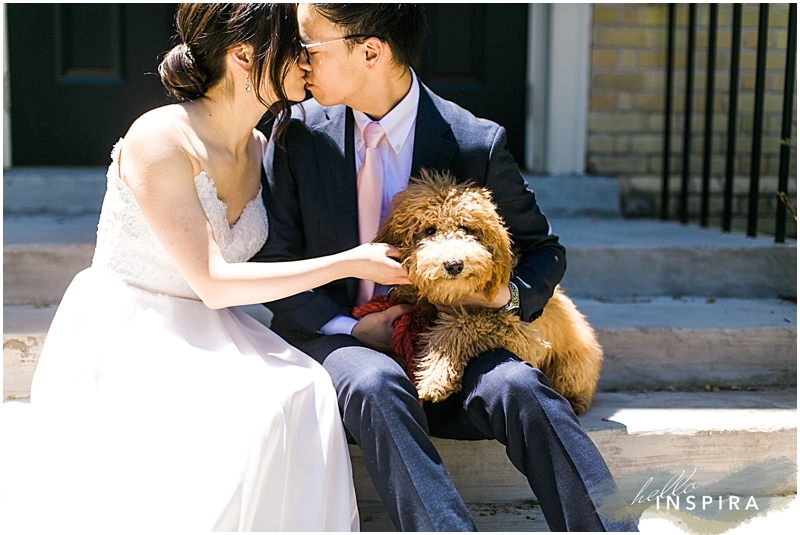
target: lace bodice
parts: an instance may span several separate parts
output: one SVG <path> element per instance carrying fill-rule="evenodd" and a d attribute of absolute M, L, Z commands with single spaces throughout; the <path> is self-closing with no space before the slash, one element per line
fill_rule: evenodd
<path fill-rule="evenodd" d="M 147 223 L 131 191 L 119 175 L 118 157 L 122 139 L 114 147 L 111 155 L 112 161 L 107 173 L 107 189 L 99 220 L 93 266 L 118 277 L 125 281 L 148 290 L 173 296 L 194 299 L 199 298 L 177 269 Z M 227 205 L 219 199 L 214 181 L 202 170 L 195 178 L 198 195 L 225 260 L 230 263 L 248 261 L 265 243 L 268 232 L 267 217 L 260 190 L 258 194 L 247 204 L 238 220 L 230 227 L 227 218 Z"/>

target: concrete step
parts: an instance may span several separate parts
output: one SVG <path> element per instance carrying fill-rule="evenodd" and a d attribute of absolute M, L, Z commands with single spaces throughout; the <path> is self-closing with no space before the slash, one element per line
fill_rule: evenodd
<path fill-rule="evenodd" d="M 530 190 L 535 192 L 537 203 L 542 209 L 550 220 L 557 220 L 575 218 L 582 218 L 619 219 L 623 214 L 622 197 L 620 183 L 618 179 L 610 177 L 590 176 L 544 176 L 522 173 Z"/>
<path fill-rule="evenodd" d="M 716 507 L 718 496 L 740 496 L 742 505 L 754 495 L 761 516 L 772 512 L 770 523 L 762 516 L 748 524 L 750 528 L 776 526 L 796 516 L 796 388 L 763 388 L 756 390 L 705 392 L 634 392 L 600 393 L 591 409 L 579 419 L 605 459 L 627 504 L 632 507 L 638 496 L 663 489 L 679 477 L 699 504 L 704 496 L 713 496 Z M 487 531 L 549 531 L 526 480 L 508 461 L 502 444 L 491 441 L 460 441 L 433 439 L 457 488 L 467 504 L 479 529 Z M 719 519 L 712 513 L 696 512 L 695 516 L 667 511 L 662 503 L 637 502 L 631 511 L 640 517 L 640 530 L 644 533 L 685 533 L 686 525 L 701 524 L 705 533 L 721 533 L 742 522 L 731 516 L 725 520 L 724 529 L 710 530 Z M 357 446 L 350 446 L 356 489 L 362 516 L 362 528 L 371 531 L 395 531 L 363 465 L 363 458 Z M 791 513 L 782 507 L 792 506 Z"/>
<path fill-rule="evenodd" d="M 724 533 L 728 535 L 748 535 L 766 533 L 790 533 L 795 530 L 800 506 L 796 496 L 770 498 L 767 507 L 752 516 L 739 519 L 726 518 L 722 521 L 712 513 L 693 515 L 689 513 L 676 514 L 674 510 L 668 511 L 662 506 L 658 509 L 654 505 L 642 512 L 638 522 L 639 532 L 646 534 L 671 535 L 685 535 L 689 533 Z M 482 532 L 550 532 L 539 506 L 529 501 L 515 502 L 466 503 L 478 530 Z M 382 503 L 360 501 L 361 531 L 378 532 L 396 532 Z"/>
<path fill-rule="evenodd" d="M 599 391 L 590 410 L 579 419 L 603 455 L 627 502 L 632 502 L 651 477 L 651 488 L 667 485 L 671 478 L 681 476 L 697 484 L 694 495 L 757 496 L 761 505 L 776 508 L 776 497 L 796 492 L 796 386 L 747 386 L 747 374 L 758 377 L 758 367 L 727 363 L 720 369 L 741 368 L 736 387 L 712 386 L 691 390 L 665 386 L 678 383 L 681 366 L 689 368 L 684 376 L 701 375 L 714 366 L 692 363 L 692 355 L 673 351 L 684 364 L 672 361 L 659 372 L 658 357 L 641 358 L 631 350 L 625 372 L 643 374 L 652 366 L 654 382 L 660 373 L 669 378 L 658 391 L 641 388 L 635 391 Z M 491 441 L 458 441 L 434 439 L 454 482 L 467 503 L 479 528 L 486 531 L 547 531 L 547 526 L 525 479 L 508 461 L 502 445 Z M 717 300 L 714 304 L 696 300 L 655 299 L 643 302 L 606 302 L 578 300 L 578 305 L 594 320 L 602 341 L 606 332 L 614 333 L 616 321 L 624 321 L 629 336 L 642 336 L 644 353 L 663 338 L 664 318 L 673 318 L 675 330 L 684 333 L 670 342 L 678 345 L 692 333 L 685 325 L 726 331 L 714 323 L 730 315 L 739 323 L 751 317 L 751 330 L 770 329 L 796 330 L 795 304 L 776 300 L 768 301 Z M 25 399 L 44 336 L 57 307 L 4 306 L 4 399 Z M 360 450 L 351 445 L 354 479 L 361 509 L 363 530 L 388 531 L 394 530 L 367 473 Z M 653 504 L 643 504 L 643 526 L 665 518 L 677 524 L 683 521 L 653 508 Z M 243 307 L 264 321 L 270 320 L 262 307 Z M 617 359 L 608 357 L 603 381 L 615 371 Z M 616 355 L 613 344 L 604 341 L 608 355 Z M 769 361 L 749 356 L 750 360 L 766 367 Z M 716 316 L 703 312 L 703 307 L 716 311 Z M 645 338 L 649 332 L 658 334 L 651 340 Z M 719 340 L 708 342 L 709 348 L 719 344 Z M 783 366 L 788 359 L 776 359 Z M 724 351 L 714 358 L 724 358 Z"/>
<path fill-rule="evenodd" d="M 663 484 L 683 470 L 687 475 L 695 470 L 692 480 L 710 492 L 741 495 L 776 496 L 796 491 L 796 387 L 749 387 L 744 385 L 736 388 L 712 388 L 689 391 L 677 389 L 599 392 L 590 410 L 579 418 L 602 453 L 625 496 L 633 499 L 650 477 L 663 478 Z M 524 477 L 515 470 L 506 457 L 502 445 L 491 441 L 458 441 L 434 439 L 460 493 L 468 503 L 529 502 L 533 497 Z M 43 338 L 42 332 L 49 324 L 56 307 L 43 308 L 4 306 L 4 399 L 25 399 Z M 366 472 L 359 448 L 351 447 L 351 454 L 358 498 L 364 502 L 377 502 L 379 498 Z M 606 306 L 625 307 L 618 303 Z M 693 373 L 702 373 L 701 366 Z"/>
<path fill-rule="evenodd" d="M 661 221 L 619 219 L 619 187 L 616 180 L 572 179 L 567 189 L 576 193 L 566 200 L 563 179 L 528 177 L 556 232 L 567 247 L 569 268 L 563 285 L 595 327 L 607 355 L 595 404 L 580 419 L 607 461 L 629 503 L 652 476 L 651 488 L 663 485 L 683 472 L 701 487 L 693 494 L 768 496 L 773 512 L 738 528 L 781 532 L 775 519 L 796 521 L 797 501 L 779 496 L 796 492 L 796 386 L 796 363 L 796 304 L 779 296 L 796 296 L 796 242 L 776 246 L 770 237 L 750 238 Z M 93 251 L 97 218 L 105 186 L 104 169 L 18 169 L 4 173 L 4 399 L 26 399 L 41 345 L 64 290 L 76 273 L 90 264 Z M 500 444 L 487 441 L 467 442 L 434 440 L 480 531 L 547 531 L 546 523 L 524 478 L 510 465 Z M 364 531 L 394 531 L 366 472 L 359 449 L 350 447 Z M 643 532 L 680 533 L 694 520 L 651 508 L 643 512 L 640 528 Z M 271 314 L 259 306 L 243 308 L 268 325 Z M 704 523 L 705 532 L 721 532 L 725 529 Z M 791 508 L 777 510 L 790 500 Z"/>
<path fill-rule="evenodd" d="M 38 167 L 17 167 L 4 170 L 4 214 L 62 214 L 99 213 L 106 185 L 106 167 L 66 167 L 60 168 Z M 539 205 L 546 207 L 549 217 L 618 217 L 622 216 L 620 181 L 611 177 L 541 176 L 523 173 L 523 177 L 536 194 Z"/>
<path fill-rule="evenodd" d="M 600 392 L 591 408 L 578 418 L 602 454 L 629 504 L 650 477 L 663 486 L 670 479 L 660 480 L 666 474 L 679 475 L 682 469 L 687 477 L 696 469 L 690 479 L 700 486 L 718 493 L 731 493 L 739 495 L 774 496 L 796 492 L 796 388 L 766 387 L 751 390 L 703 392 Z M 433 439 L 462 497 L 470 503 L 529 501 L 533 496 L 526 480 L 507 459 L 503 446 L 495 441 L 461 441 Z M 360 500 L 375 501 L 380 500 L 366 471 L 358 446 L 351 446 L 356 491 Z"/>
<path fill-rule="evenodd" d="M 797 308 L 795 303 L 777 299 L 746 300 L 654 297 L 631 300 L 604 300 L 576 299 L 576 304 L 594 326 L 605 354 L 599 389 L 718 388 L 796 384 Z M 58 306 L 4 305 L 4 391 L 6 396 L 25 397 L 49 326 Z M 241 307 L 268 326 L 272 316 L 263 306 Z"/>
<path fill-rule="evenodd" d="M 682 297 L 653 297 L 615 300 L 575 299 L 576 304 L 595 328 L 605 356 L 599 388 L 603 390 L 617 389 L 666 388 L 672 387 L 692 388 L 770 385 L 795 385 L 797 370 L 797 307 L 795 302 L 781 299 L 696 298 Z"/>
<path fill-rule="evenodd" d="M 568 268 L 562 283 L 572 297 L 615 299 L 657 295 L 755 298 L 796 296 L 797 250 L 795 241 L 776 245 L 770 237 L 752 238 L 668 222 L 641 220 L 564 218 L 551 222 L 567 249 Z M 47 304 L 59 302 L 66 287 L 77 272 L 90 265 L 96 236 L 97 214 L 38 215 L 8 214 L 4 215 L 4 304 Z"/>
<path fill-rule="evenodd" d="M 552 226 L 567 250 L 568 268 L 562 283 L 572 297 L 627 298 L 634 296 L 693 296 L 750 298 L 796 296 L 797 272 L 797 255 L 796 240 L 777 245 L 772 237 L 762 236 L 756 238 L 672 222 L 636 219 L 584 219 L 566 218 L 553 221 Z"/>
<path fill-rule="evenodd" d="M 14 167 L 3 171 L 3 201 L 4 215 L 15 214 L 36 214 L 75 215 L 88 213 L 99 214 L 106 187 L 106 168 L 98 167 Z"/>
<path fill-rule="evenodd" d="M 479 532 L 546 532 L 550 531 L 540 507 L 532 500 L 516 502 L 466 503 L 467 507 Z M 382 502 L 358 500 L 358 505 L 362 532 L 397 532 Z"/>

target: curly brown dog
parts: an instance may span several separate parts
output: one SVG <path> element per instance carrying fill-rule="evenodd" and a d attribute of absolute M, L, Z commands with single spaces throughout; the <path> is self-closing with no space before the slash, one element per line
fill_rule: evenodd
<path fill-rule="evenodd" d="M 510 236 L 487 190 L 457 184 L 450 175 L 423 172 L 420 179 L 410 182 L 407 189 L 395 196 L 389 216 L 379 230 L 376 240 L 398 246 L 413 285 L 394 288 L 392 295 L 422 308 L 432 321 L 432 325 L 420 338 L 415 363 L 416 386 L 421 400 L 440 401 L 460 390 L 463 372 L 469 360 L 492 349 L 504 348 L 540 369 L 549 379 L 551 386 L 568 400 L 577 414 L 585 411 L 591 403 L 599 376 L 603 355 L 592 327 L 558 286 L 539 317 L 534 323 L 523 322 L 516 312 L 483 309 L 437 312 L 434 304 L 449 305 L 482 290 L 490 300 L 510 278 L 514 264 Z"/>

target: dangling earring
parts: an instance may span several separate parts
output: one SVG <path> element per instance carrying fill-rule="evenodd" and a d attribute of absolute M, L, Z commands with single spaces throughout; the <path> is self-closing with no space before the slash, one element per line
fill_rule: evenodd
<path fill-rule="evenodd" d="M 249 93 L 251 90 L 250 77 L 248 73 L 246 80 L 246 84 L 245 91 Z"/>

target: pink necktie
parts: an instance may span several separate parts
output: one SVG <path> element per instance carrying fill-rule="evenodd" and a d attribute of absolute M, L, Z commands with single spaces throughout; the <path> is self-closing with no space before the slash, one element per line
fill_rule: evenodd
<path fill-rule="evenodd" d="M 370 243 L 375 237 L 379 228 L 383 193 L 383 166 L 378 146 L 386 134 L 379 123 L 371 122 L 362 130 L 366 146 L 366 155 L 357 178 L 359 229 L 359 239 L 361 244 Z M 357 304 L 362 305 L 373 297 L 375 283 L 367 280 L 360 280 Z"/>

